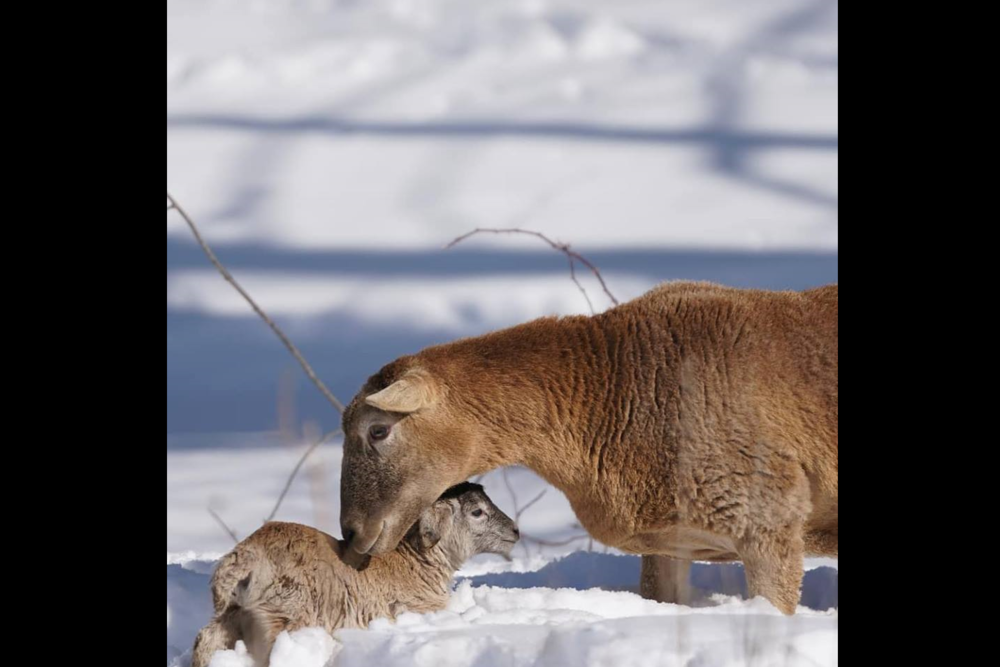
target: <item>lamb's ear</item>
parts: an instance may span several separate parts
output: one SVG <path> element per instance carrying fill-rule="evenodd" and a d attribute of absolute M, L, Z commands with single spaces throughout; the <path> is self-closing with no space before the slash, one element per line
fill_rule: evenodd
<path fill-rule="evenodd" d="M 434 547 L 442 539 L 446 537 L 451 528 L 454 509 L 450 502 L 437 502 L 431 507 L 424 511 L 416 524 L 411 529 L 407 536 L 412 546 L 419 551 L 426 551 Z"/>
<path fill-rule="evenodd" d="M 389 386 L 382 390 L 366 397 L 365 402 L 370 405 L 388 412 L 411 413 L 431 405 L 436 401 L 437 392 L 433 380 L 424 373 L 410 372 Z"/>

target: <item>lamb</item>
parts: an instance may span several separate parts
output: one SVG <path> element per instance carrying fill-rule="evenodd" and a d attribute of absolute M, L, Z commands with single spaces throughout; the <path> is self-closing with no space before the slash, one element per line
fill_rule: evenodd
<path fill-rule="evenodd" d="M 338 628 L 364 628 L 376 617 L 394 618 L 404 611 L 420 613 L 441 610 L 447 605 L 452 577 L 465 560 L 479 553 L 495 553 L 508 557 L 520 534 L 514 522 L 490 501 L 480 484 L 465 482 L 446 490 L 435 503 L 423 512 L 394 551 L 369 560 L 366 567 L 358 571 L 342 562 L 343 544 L 319 530 L 294 523 L 268 522 L 240 543 L 222 559 L 212 577 L 211 586 L 215 617 L 195 638 L 192 667 L 206 667 L 215 651 L 233 646 L 241 638 L 257 665 L 267 665 L 271 648 L 279 632 L 307 627 L 322 627 L 331 633 Z"/>
<path fill-rule="evenodd" d="M 341 522 L 349 562 L 393 549 L 416 516 L 448 485 L 501 466 L 524 464 L 565 493 L 582 525 L 601 543 L 643 556 L 641 593 L 665 601 L 678 593 L 670 572 L 676 562 L 743 560 L 750 595 L 763 595 L 786 614 L 793 614 L 799 600 L 804 554 L 838 555 L 838 286 L 831 285 L 801 292 L 736 289 L 708 283 L 668 283 L 599 315 L 541 319 L 492 333 L 429 348 L 389 363 L 367 381 L 343 414 L 345 445 L 341 491 Z"/>

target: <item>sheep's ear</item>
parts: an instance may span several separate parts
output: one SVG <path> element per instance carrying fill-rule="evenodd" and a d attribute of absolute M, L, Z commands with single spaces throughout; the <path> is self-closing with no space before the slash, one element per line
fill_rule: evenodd
<path fill-rule="evenodd" d="M 365 402 L 370 405 L 388 412 L 411 413 L 432 405 L 436 399 L 436 393 L 433 381 L 426 375 L 422 373 L 408 373 L 394 383 L 382 390 L 366 397 Z"/>
<path fill-rule="evenodd" d="M 423 512 L 416 525 L 411 530 L 409 537 L 413 547 L 419 551 L 426 551 L 437 545 L 448 533 L 452 524 L 453 510 L 451 503 L 439 502 Z"/>

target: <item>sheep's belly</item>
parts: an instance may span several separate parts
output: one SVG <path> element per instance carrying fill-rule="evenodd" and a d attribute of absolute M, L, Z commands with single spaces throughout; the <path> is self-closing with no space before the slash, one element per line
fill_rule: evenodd
<path fill-rule="evenodd" d="M 680 559 L 708 561 L 728 561 L 739 560 L 734 543 L 731 538 L 700 529 L 676 526 L 660 532 L 635 535 L 625 540 L 618 548 L 631 553 L 664 555 Z"/>

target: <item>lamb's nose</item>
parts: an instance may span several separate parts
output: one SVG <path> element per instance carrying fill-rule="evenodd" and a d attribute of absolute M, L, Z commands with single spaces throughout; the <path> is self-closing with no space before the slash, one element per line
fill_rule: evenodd
<path fill-rule="evenodd" d="M 520 533 L 519 529 L 515 526 L 513 529 L 513 531 L 515 535 L 515 537 L 519 538 L 520 537 Z"/>

